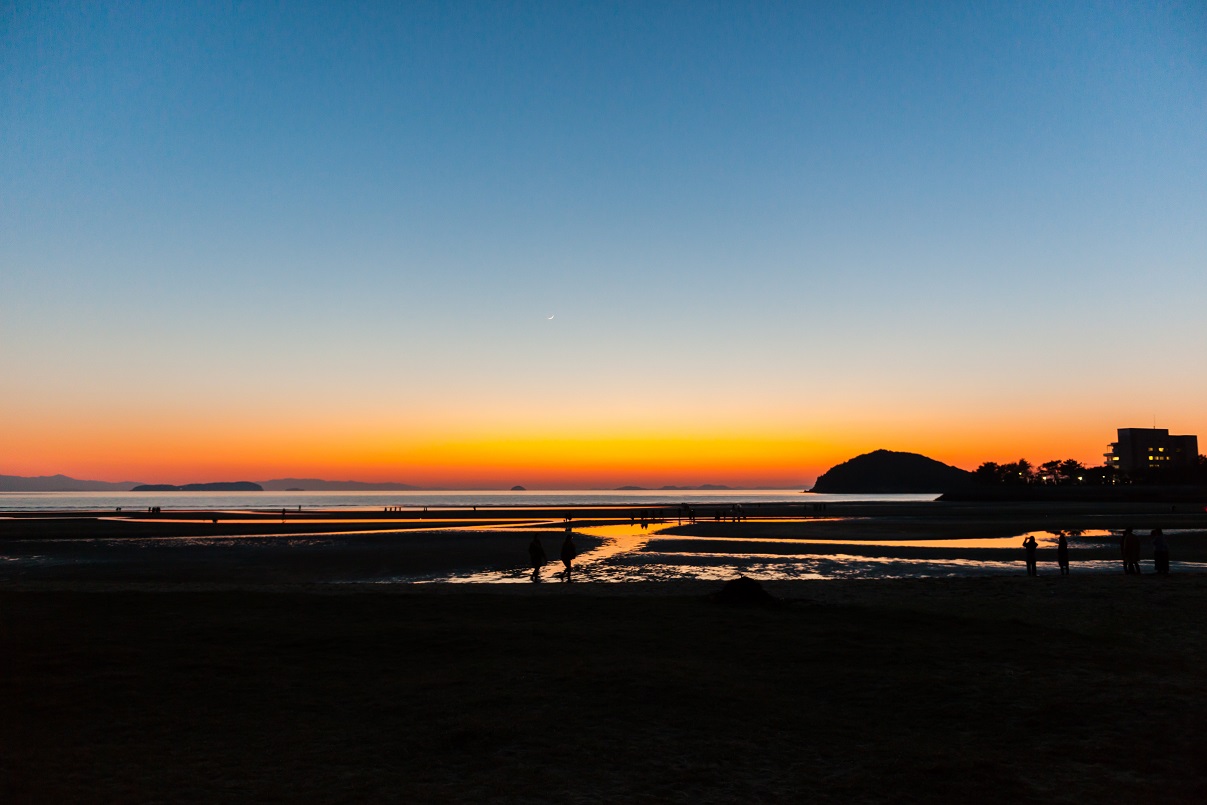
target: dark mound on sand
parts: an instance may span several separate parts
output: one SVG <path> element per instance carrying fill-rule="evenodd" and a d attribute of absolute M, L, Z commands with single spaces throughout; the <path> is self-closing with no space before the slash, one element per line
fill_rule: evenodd
<path fill-rule="evenodd" d="M 823 493 L 940 493 L 968 488 L 972 482 L 971 473 L 919 454 L 884 450 L 877 450 L 849 460 L 830 469 L 819 477 L 811 491 Z"/>
<path fill-rule="evenodd" d="M 740 576 L 725 583 L 722 589 L 710 595 L 711 599 L 718 603 L 730 606 L 744 606 L 777 607 L 781 605 L 781 601 L 766 591 L 756 580 L 744 576 Z"/>

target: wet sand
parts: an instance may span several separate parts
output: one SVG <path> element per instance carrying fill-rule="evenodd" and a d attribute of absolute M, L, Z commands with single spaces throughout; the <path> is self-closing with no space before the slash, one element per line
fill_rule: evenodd
<path fill-rule="evenodd" d="M 209 536 L 427 529 L 438 527 L 486 527 L 503 524 L 559 524 L 571 516 L 576 527 L 585 523 L 639 520 L 642 516 L 677 524 L 686 517 L 679 507 L 581 506 L 520 508 L 488 507 L 418 511 L 309 510 L 302 512 L 273 510 L 245 511 L 166 511 L 152 516 L 142 512 L 80 511 L 48 512 L 0 512 L 0 543 L 10 539 L 122 537 Z M 1007 536 L 1028 531 L 1115 528 L 1207 528 L 1207 500 L 1200 504 L 1108 503 L 955 503 L 929 502 L 799 504 L 795 503 L 746 504 L 741 510 L 745 518 L 769 523 L 768 534 L 775 519 L 785 520 L 780 531 L 800 533 L 799 521 L 806 521 L 807 534 L 823 539 L 878 539 L 899 534 L 935 538 Z M 734 510 L 728 505 L 695 507 L 696 521 L 681 532 L 707 536 L 727 533 Z"/>
<path fill-rule="evenodd" d="M 936 502 L 932 503 L 875 505 L 831 505 L 823 513 L 806 518 L 778 522 L 754 518 L 738 523 L 700 519 L 696 523 L 676 527 L 665 533 L 712 537 L 745 536 L 800 539 L 856 541 L 860 540 L 979 539 L 1006 537 L 1034 531 L 1072 531 L 1133 528 L 1145 532 L 1154 528 L 1207 531 L 1207 512 L 1203 507 L 1125 504 L 1090 506 L 1082 504 L 951 504 Z"/>
<path fill-rule="evenodd" d="M 787 582 L 767 586 L 787 601 L 777 609 L 729 609 L 706 599 L 716 584 L 482 586 L 434 585 L 264 585 L 256 589 L 156 583 L 98 586 L 65 582 L 0 585 L 0 631 L 7 659 L 0 668 L 0 793 L 5 802 L 271 800 L 275 801 L 690 802 L 1203 802 L 1207 796 L 1201 729 L 1206 720 L 1207 576 L 1120 576 L 883 581 Z"/>
<path fill-rule="evenodd" d="M 0 516 L 0 583 L 18 581 L 160 582 L 254 585 L 262 584 L 424 580 L 459 576 L 473 581 L 524 580 L 531 534 L 541 534 L 548 556 L 554 560 L 568 516 L 585 564 L 621 583 L 647 578 L 673 579 L 688 573 L 717 579 L 740 569 L 766 578 L 850 575 L 911 575 L 911 564 L 857 563 L 860 558 L 934 563 L 917 569 L 917 575 L 955 575 L 980 562 L 979 573 L 1021 572 L 1022 549 L 1008 540 L 1026 532 L 1137 529 L 1145 536 L 1152 527 L 1166 528 L 1175 562 L 1207 562 L 1207 512 L 1184 504 L 985 504 L 911 503 L 768 504 L 743 507 L 745 518 L 735 523 L 731 506 L 695 509 L 696 523 L 689 522 L 684 510 L 623 507 L 492 508 L 431 511 L 328 511 L 286 512 L 249 511 L 140 513 L 62 512 Z M 1102 572 L 1119 554 L 1113 537 L 1072 537 L 1073 560 Z M 615 537 L 601 534 L 628 530 L 623 555 L 617 555 Z M 1039 550 L 1040 565 L 1054 565 L 1055 550 L 1046 546 Z M 658 515 L 647 530 L 639 529 L 640 517 Z M 990 546 L 965 541 L 995 539 L 1006 543 Z"/>
<path fill-rule="evenodd" d="M 526 567 L 528 545 L 534 534 L 539 536 L 549 557 L 555 557 L 560 546 L 561 531 L 499 530 L 404 531 L 366 534 L 287 535 L 268 537 L 176 537 L 109 539 L 22 540 L 0 545 L 0 584 L 19 582 L 83 582 L 105 584 L 142 583 L 175 584 L 223 584 L 248 587 L 279 584 L 377 582 L 435 577 L 461 571 L 503 571 Z M 578 549 L 588 553 L 600 541 L 576 534 Z"/>

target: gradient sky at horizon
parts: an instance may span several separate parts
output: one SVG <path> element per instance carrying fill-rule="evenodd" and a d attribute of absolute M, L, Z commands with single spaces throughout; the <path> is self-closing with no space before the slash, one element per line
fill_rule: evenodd
<path fill-rule="evenodd" d="M 879 447 L 920 452 L 970 469 L 985 460 L 1073 458 L 1096 463 L 1118 427 L 1157 426 L 1207 437 L 1207 8 L 1201 3 L 411 3 L 405 4 L 5 3 L 0 31 L 0 472 L 173 482 L 289 476 L 349 477 L 455 487 L 710 484 L 798 486 L 836 462 Z"/>

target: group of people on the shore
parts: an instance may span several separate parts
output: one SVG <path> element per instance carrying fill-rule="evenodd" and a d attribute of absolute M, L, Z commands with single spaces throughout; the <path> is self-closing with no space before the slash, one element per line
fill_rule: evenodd
<path fill-rule="evenodd" d="M 640 528 L 644 530 L 648 529 L 650 522 L 657 522 L 661 521 L 661 511 L 656 514 L 648 514 L 643 511 L 638 515 L 630 515 L 630 524 L 636 526 L 639 519 Z"/>
<path fill-rule="evenodd" d="M 742 504 L 732 504 L 726 513 L 719 509 L 715 512 L 714 517 L 715 521 L 720 522 L 724 521 L 729 522 L 738 522 L 747 519 Z"/>
<path fill-rule="evenodd" d="M 565 569 L 558 575 L 566 582 L 572 582 L 572 577 L 573 562 L 578 554 L 577 548 L 573 541 L 573 534 L 569 526 L 567 526 L 564 540 L 561 547 L 560 557 Z M 541 582 L 541 571 L 547 561 L 547 557 L 538 535 L 534 535 L 529 545 L 529 553 L 532 570 L 532 582 Z"/>
<path fill-rule="evenodd" d="M 1126 528 L 1121 536 L 1120 549 L 1125 574 L 1140 575 L 1141 540 L 1132 528 Z M 1152 530 L 1154 571 L 1162 575 L 1169 575 L 1170 555 L 1168 544 L 1160 527 Z M 1033 535 L 1028 535 L 1024 540 L 1023 545 L 1028 576 L 1037 576 L 1037 556 L 1038 544 Z M 1057 535 L 1057 562 L 1062 576 L 1069 575 L 1069 550 L 1066 535 L 1062 532 Z"/>

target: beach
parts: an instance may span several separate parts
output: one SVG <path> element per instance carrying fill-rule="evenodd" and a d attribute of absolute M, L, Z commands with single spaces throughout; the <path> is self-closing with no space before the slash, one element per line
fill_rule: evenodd
<path fill-rule="evenodd" d="M 582 510 L 569 515 L 580 550 L 581 580 L 566 584 L 553 576 L 566 514 L 541 510 L 444 517 L 436 524 L 387 519 L 321 514 L 283 526 L 266 513 L 223 527 L 270 526 L 279 534 L 200 534 L 213 524 L 195 512 L 122 523 L 85 513 L 0 520 L 0 633 L 7 661 L 0 666 L 0 793 L 11 802 L 171 800 L 597 802 L 855 802 L 946 801 L 1025 802 L 1203 801 L 1207 794 L 1200 730 L 1206 718 L 1207 573 L 1127 576 L 1118 569 L 1060 576 L 1046 563 L 1039 579 L 1024 576 L 1021 557 L 980 575 L 811 579 L 770 575 L 760 580 L 778 606 L 728 606 L 713 599 L 736 565 L 715 576 L 621 576 L 604 569 L 633 567 L 657 540 L 718 540 L 763 551 L 776 540 L 870 544 L 1007 538 L 1042 529 L 1168 528 L 1177 554 L 1195 554 L 1202 539 L 1202 512 L 1126 508 L 1105 512 L 1073 508 L 864 506 L 775 511 L 744 520 L 640 523 L 636 511 Z M 536 534 L 552 560 L 540 585 L 528 582 L 526 545 Z"/>
<path fill-rule="evenodd" d="M 768 586 L 786 602 L 779 608 L 727 608 L 707 599 L 713 584 L 641 585 L 625 593 L 608 584 L 466 587 L 458 585 L 263 587 L 258 590 L 154 586 L 0 590 L 0 630 L 6 650 L 0 750 L 6 802 L 257 799 L 279 801 L 712 802 L 763 801 L 1201 802 L 1207 793 L 1200 732 L 1207 714 L 1202 672 L 1207 655 L 1207 578 L 1119 576 L 802 582 Z"/>

